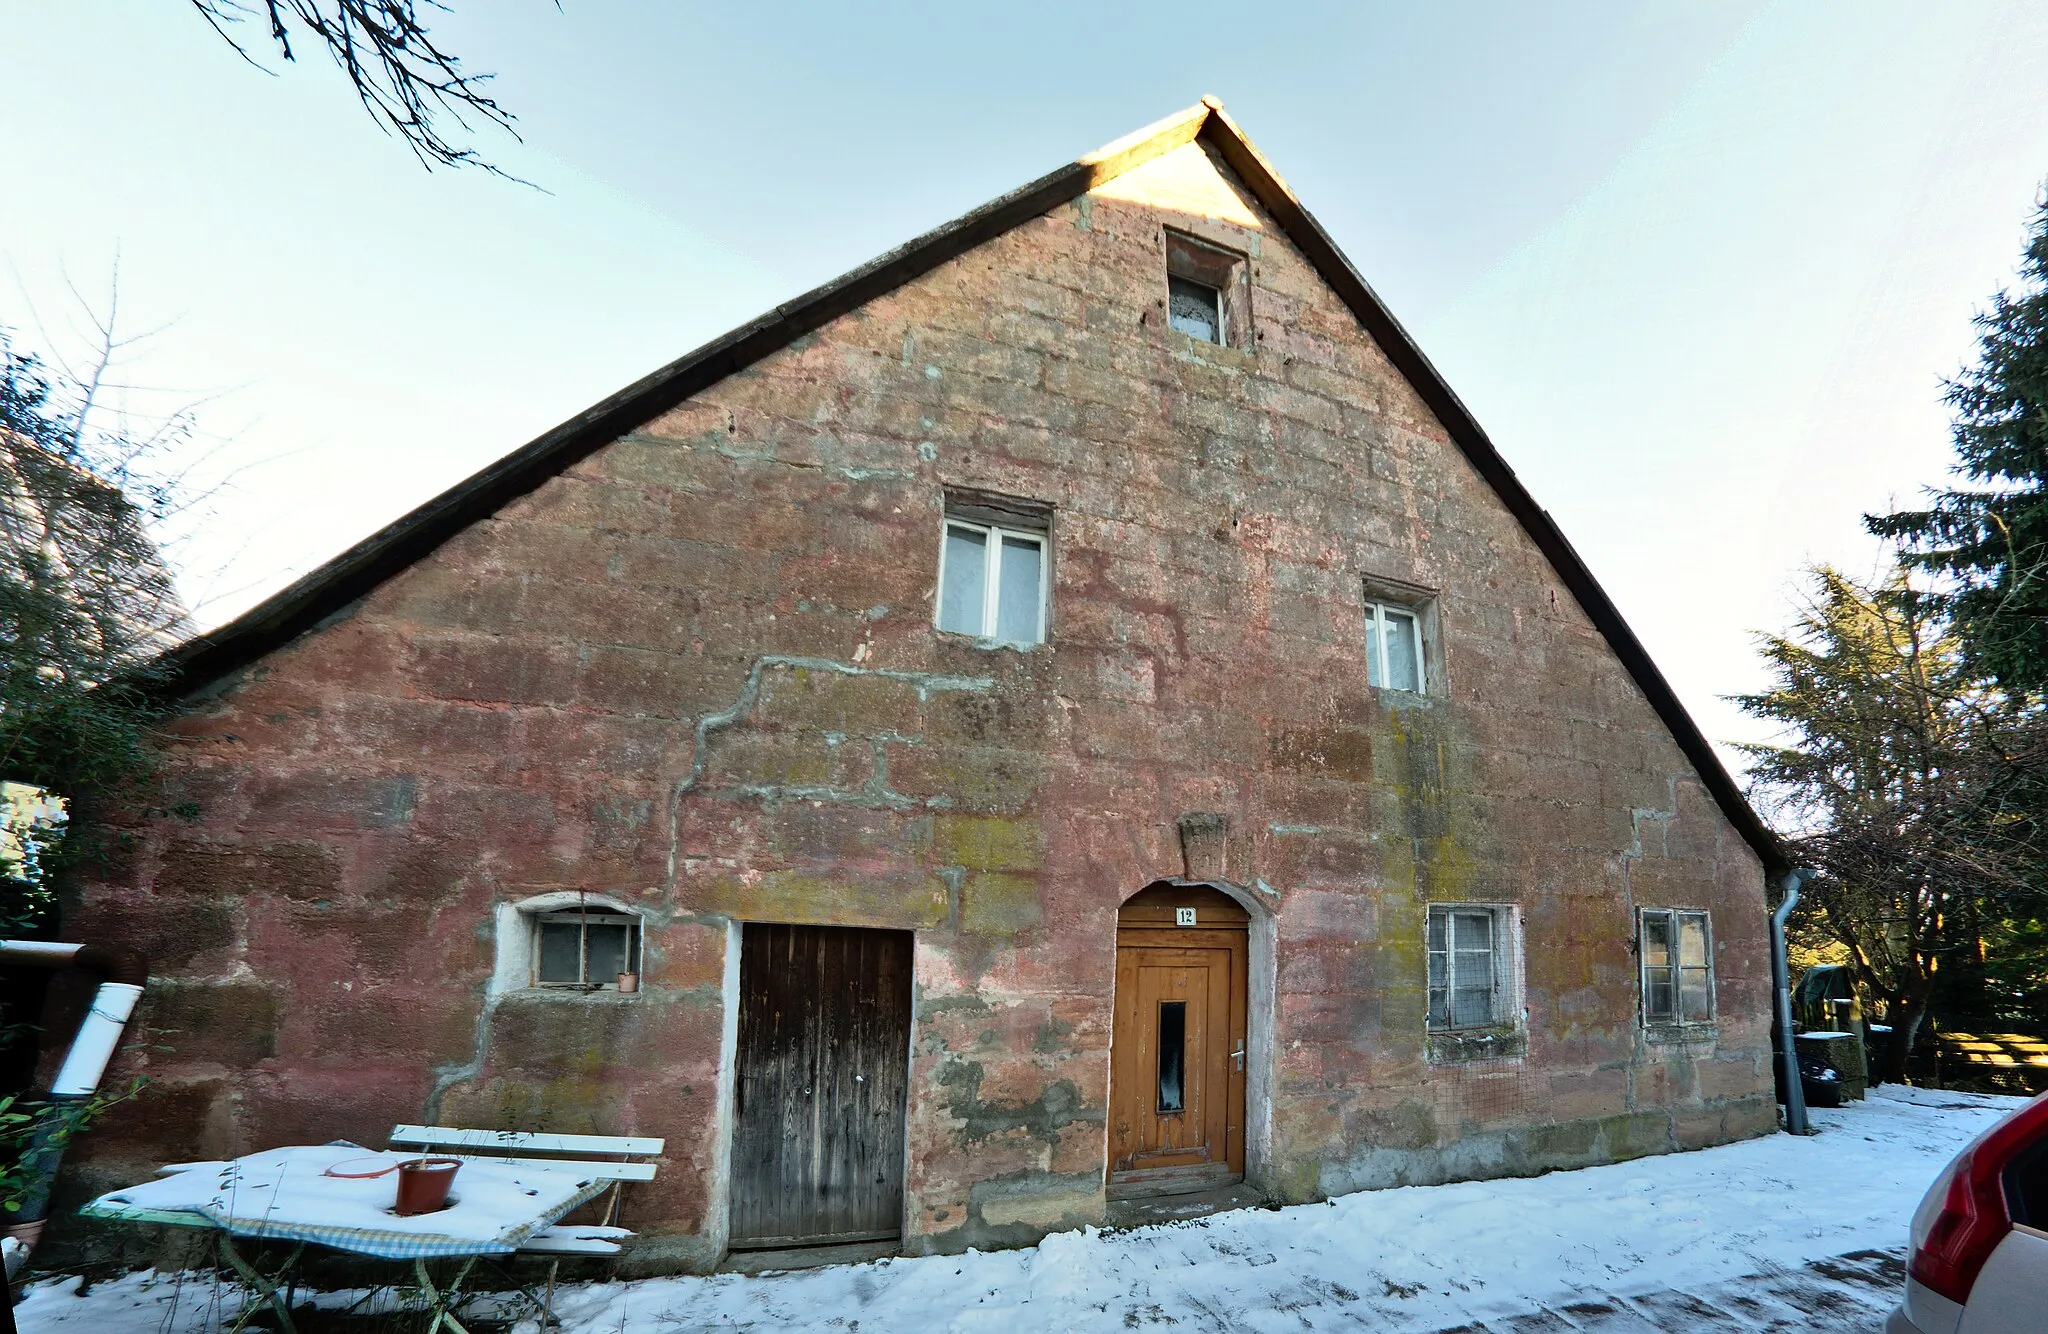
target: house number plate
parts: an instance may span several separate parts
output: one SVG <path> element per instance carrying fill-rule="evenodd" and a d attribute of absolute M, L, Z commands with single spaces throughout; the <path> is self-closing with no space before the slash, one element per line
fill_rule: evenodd
<path fill-rule="evenodd" d="M 1192 907 L 1176 907 L 1175 912 L 1175 926 L 1196 926 L 1196 909 Z"/>

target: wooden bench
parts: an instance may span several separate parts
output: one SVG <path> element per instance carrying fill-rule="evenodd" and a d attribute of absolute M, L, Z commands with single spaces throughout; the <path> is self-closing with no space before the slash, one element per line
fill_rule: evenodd
<path fill-rule="evenodd" d="M 653 1180 L 657 1165 L 649 1160 L 663 1152 L 663 1138 L 578 1135 L 485 1130 L 400 1124 L 392 1129 L 390 1145 L 428 1155 L 576 1172 L 612 1182 L 603 1223 L 594 1225 L 556 1224 L 534 1234 L 519 1249 L 519 1255 L 607 1255 L 621 1252 L 620 1240 L 634 1235 L 630 1230 L 614 1226 L 622 1183 Z"/>

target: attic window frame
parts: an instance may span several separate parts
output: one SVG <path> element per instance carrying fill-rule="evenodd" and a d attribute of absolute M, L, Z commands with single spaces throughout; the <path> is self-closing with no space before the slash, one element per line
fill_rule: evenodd
<path fill-rule="evenodd" d="M 1376 691 L 1393 691 L 1395 699 L 1424 700 L 1440 692 L 1444 680 L 1437 589 L 1382 575 L 1366 573 L 1362 580 L 1367 686 Z M 1413 690 L 1388 684 L 1387 612 L 1412 618 L 1417 684 Z"/>
<path fill-rule="evenodd" d="M 1253 345 L 1249 290 L 1249 256 L 1179 229 L 1161 228 L 1167 285 L 1165 306 L 1167 327 L 1196 342 L 1248 351 Z M 1217 339 L 1211 340 L 1175 328 L 1172 322 L 1173 288 L 1176 282 L 1188 283 L 1216 293 Z"/>

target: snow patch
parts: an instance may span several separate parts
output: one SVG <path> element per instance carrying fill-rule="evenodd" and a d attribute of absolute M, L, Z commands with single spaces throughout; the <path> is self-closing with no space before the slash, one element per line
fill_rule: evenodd
<path fill-rule="evenodd" d="M 556 1295 L 565 1334 L 659 1334 L 696 1329 L 823 1334 L 916 1330 L 975 1332 L 1057 1330 L 1105 1334 L 1168 1323 L 1259 1332 L 1370 1328 L 1430 1330 L 1580 1299 L 1703 1285 L 1865 1249 L 1901 1247 L 1920 1195 L 1959 1147 L 2025 1100 L 1884 1085 L 1862 1103 L 1811 1113 L 1819 1133 L 1808 1140 L 1779 1135 L 1706 1150 L 1530 1178 L 1360 1192 L 1324 1204 L 1242 1212 L 1112 1234 L 1090 1229 L 1053 1235 L 1035 1249 L 908 1259 L 756 1277 L 726 1275 L 572 1286 Z M 22 1331 L 194 1334 L 219 1328 L 225 1300 L 203 1316 L 214 1278 L 143 1273 L 81 1291 L 78 1279 L 54 1279 L 31 1286 L 16 1314 Z"/>

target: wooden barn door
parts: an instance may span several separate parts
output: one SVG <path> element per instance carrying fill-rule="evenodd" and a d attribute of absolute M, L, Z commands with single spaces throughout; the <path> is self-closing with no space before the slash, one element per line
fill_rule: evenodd
<path fill-rule="evenodd" d="M 1113 1198 L 1192 1191 L 1240 1181 L 1244 1170 L 1247 912 L 1223 894 L 1207 888 L 1159 884 L 1126 901 L 1119 914 L 1111 1068 L 1109 1192 Z"/>
<path fill-rule="evenodd" d="M 895 1239 L 901 1234 L 913 939 L 909 932 L 751 923 L 743 926 L 731 1185 L 731 1247 L 740 1250 Z"/>

